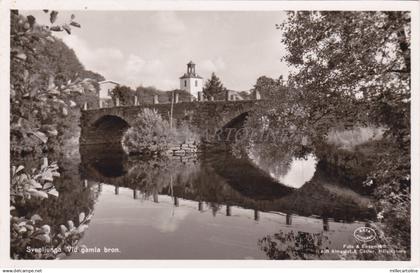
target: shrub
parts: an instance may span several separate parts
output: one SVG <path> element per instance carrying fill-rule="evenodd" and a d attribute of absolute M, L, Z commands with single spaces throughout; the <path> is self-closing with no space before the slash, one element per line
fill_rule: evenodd
<path fill-rule="evenodd" d="M 144 109 L 137 117 L 133 125 L 124 135 L 122 141 L 122 145 L 125 152 L 129 154 L 148 154 L 146 153 L 160 154 L 168 150 L 170 145 L 179 144 L 198 139 L 197 137 L 186 124 L 181 124 L 177 127 L 171 127 L 168 121 L 162 118 L 162 117 L 156 110 Z"/>
<path fill-rule="evenodd" d="M 165 151 L 169 144 L 174 138 L 174 133 L 171 129 L 168 122 L 161 117 L 155 110 L 145 109 L 137 116 L 132 128 L 128 129 L 128 130 L 123 137 L 122 144 L 126 153 L 144 153 L 149 150 L 159 152 Z"/>

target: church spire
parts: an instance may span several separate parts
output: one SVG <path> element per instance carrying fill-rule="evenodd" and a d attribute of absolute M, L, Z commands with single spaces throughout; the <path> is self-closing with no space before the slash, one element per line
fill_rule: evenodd
<path fill-rule="evenodd" d="M 190 75 L 195 75 L 195 65 L 191 60 L 187 65 L 187 74 Z"/>

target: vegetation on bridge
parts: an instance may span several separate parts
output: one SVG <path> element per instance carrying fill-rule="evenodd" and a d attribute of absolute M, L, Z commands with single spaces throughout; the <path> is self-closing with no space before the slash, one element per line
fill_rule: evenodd
<path fill-rule="evenodd" d="M 198 142 L 199 140 L 198 135 L 194 133 L 186 123 L 182 123 L 172 126 L 172 122 L 164 119 L 156 110 L 145 108 L 140 112 L 132 125 L 123 136 L 122 143 L 124 150 L 129 154 L 157 154 L 161 155 L 165 154 L 172 145 L 178 145 L 189 142 Z"/>

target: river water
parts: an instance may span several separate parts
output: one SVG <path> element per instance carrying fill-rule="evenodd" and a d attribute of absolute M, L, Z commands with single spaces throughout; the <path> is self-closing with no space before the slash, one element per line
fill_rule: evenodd
<path fill-rule="evenodd" d="M 81 147 L 79 160 L 68 160 L 62 163 L 62 175 L 55 186 L 61 195 L 53 200 L 47 199 L 27 212 L 40 214 L 43 219 L 57 226 L 77 217 L 80 212 L 92 215 L 89 226 L 78 244 L 84 248 L 71 254 L 67 259 L 292 259 L 340 259 L 340 254 L 325 253 L 326 249 L 343 250 L 343 245 L 355 244 L 354 231 L 374 216 L 369 199 L 346 187 L 339 177 L 331 176 L 311 154 L 303 159 L 290 158 L 286 167 L 280 162 L 267 164 L 257 158 L 239 160 L 228 153 L 207 153 L 194 156 L 167 159 L 130 157 L 126 156 L 121 149 L 106 147 Z"/>

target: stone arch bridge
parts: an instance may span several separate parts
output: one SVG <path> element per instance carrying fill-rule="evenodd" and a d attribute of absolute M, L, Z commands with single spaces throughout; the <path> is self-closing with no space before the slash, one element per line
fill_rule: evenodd
<path fill-rule="evenodd" d="M 80 122 L 81 129 L 80 144 L 84 145 L 91 144 L 106 144 L 119 143 L 124 133 L 133 123 L 139 113 L 145 108 L 154 109 L 166 119 L 169 119 L 171 108 L 171 104 L 158 104 L 131 106 L 123 106 L 86 110 L 82 111 Z M 256 105 L 263 103 L 263 100 L 241 100 L 239 101 L 209 101 L 181 102 L 173 104 L 173 116 L 174 122 L 179 122 L 184 121 L 196 128 L 201 132 L 213 133 L 222 128 L 241 128 L 248 114 Z"/>

